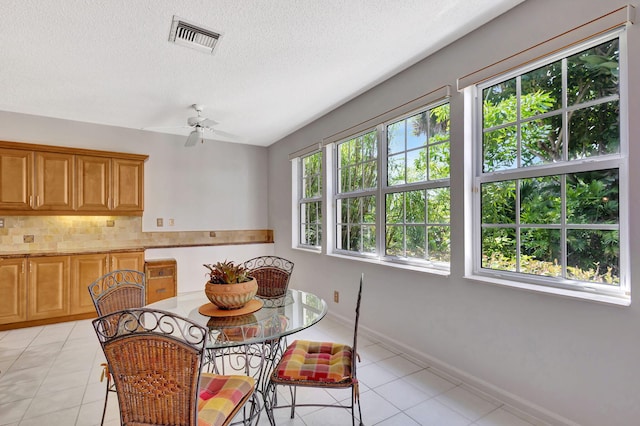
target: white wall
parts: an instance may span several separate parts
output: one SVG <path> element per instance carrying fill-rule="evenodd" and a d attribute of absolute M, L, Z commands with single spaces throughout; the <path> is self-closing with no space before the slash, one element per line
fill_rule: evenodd
<path fill-rule="evenodd" d="M 313 290 L 328 300 L 332 300 L 333 289 L 341 292 L 340 304 L 330 303 L 330 311 L 351 318 L 359 273 L 366 272 L 361 321 L 363 326 L 386 339 L 395 341 L 407 351 L 461 376 L 472 383 L 557 424 L 606 425 L 640 424 L 640 331 L 640 280 L 632 279 L 633 303 L 628 307 L 614 306 L 486 284 L 464 279 L 463 174 L 463 95 L 454 91 L 451 98 L 452 139 L 452 263 L 450 276 L 446 277 L 322 255 L 291 249 L 291 180 L 288 154 L 444 85 L 456 86 L 456 78 L 625 5 L 622 0 L 529 0 L 464 38 L 273 145 L 269 148 L 269 224 L 276 234 L 275 253 L 295 261 L 296 286 Z M 640 161 L 640 122 L 632 118 L 640 116 L 640 23 L 628 30 L 630 85 L 630 162 Z M 636 222 L 631 224 L 631 273 L 634 278 L 640 274 L 640 233 Z M 631 197 L 630 218 L 640 218 L 640 197 Z M 640 185 L 640 169 L 631 167 L 631 189 Z"/>
<path fill-rule="evenodd" d="M 76 122 L 0 111 L 0 140 L 124 152 L 149 155 L 145 168 L 145 209 L 143 217 L 143 231 L 233 230 L 267 229 L 268 190 L 267 149 L 263 147 L 210 141 L 188 148 L 183 147 L 186 137 L 115 127 Z M 156 218 L 164 218 L 164 228 L 156 228 Z M 169 218 L 175 219 L 175 227 L 167 227 Z"/>
<path fill-rule="evenodd" d="M 203 265 L 225 260 L 232 260 L 235 262 L 242 262 L 250 259 L 253 257 L 273 254 L 273 244 L 248 244 L 244 245 L 222 246 L 174 248 L 150 249 L 145 251 L 145 256 L 146 260 L 171 258 L 176 259 L 178 272 L 177 279 L 178 289 L 178 293 L 193 291 L 202 290 L 207 279 L 207 270 Z"/>
<path fill-rule="evenodd" d="M 191 148 L 184 148 L 184 137 L 21 114 L 0 112 L 0 140 L 143 154 L 149 155 L 145 168 L 145 208 L 142 220 L 144 231 L 244 230 L 267 229 L 268 190 L 267 149 L 263 147 L 208 141 Z M 248 245 L 178 248 L 145 251 L 146 259 L 173 258 L 177 260 L 179 292 L 198 290 L 204 286 L 206 269 L 201 264 L 225 260 L 243 261 L 255 256 L 273 253 L 273 244 L 254 244 Z M 165 227 L 156 228 L 156 218 L 163 218 Z M 168 227 L 168 218 L 175 219 L 175 227 Z"/>

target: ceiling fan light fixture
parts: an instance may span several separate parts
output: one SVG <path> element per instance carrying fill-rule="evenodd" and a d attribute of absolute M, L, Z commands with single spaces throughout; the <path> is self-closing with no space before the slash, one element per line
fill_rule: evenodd
<path fill-rule="evenodd" d="M 169 41 L 179 45 L 189 47 L 204 52 L 213 54 L 216 46 L 221 36 L 221 34 L 188 21 L 174 15 L 173 18 L 169 37 Z"/>

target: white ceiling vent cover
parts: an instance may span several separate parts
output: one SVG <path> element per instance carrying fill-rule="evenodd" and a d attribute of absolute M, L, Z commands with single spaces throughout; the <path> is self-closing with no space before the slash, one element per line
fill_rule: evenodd
<path fill-rule="evenodd" d="M 222 35 L 216 32 L 196 25 L 181 18 L 174 16 L 173 18 L 169 40 L 171 42 L 205 52 L 209 53 L 213 53 L 215 46 Z"/>

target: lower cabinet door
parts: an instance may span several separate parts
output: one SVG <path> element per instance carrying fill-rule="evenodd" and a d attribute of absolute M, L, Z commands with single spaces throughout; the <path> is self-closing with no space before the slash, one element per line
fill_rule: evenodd
<path fill-rule="evenodd" d="M 27 313 L 26 262 L 26 258 L 12 258 L 8 259 L 0 259 L 0 324 L 4 324 L 25 321 Z"/>
<path fill-rule="evenodd" d="M 69 284 L 70 256 L 45 256 L 29 258 L 29 269 L 28 292 L 27 320 L 33 320 L 53 318 L 68 315 L 70 306 L 69 301 Z"/>
<path fill-rule="evenodd" d="M 71 258 L 71 273 L 70 296 L 70 314 L 81 314 L 85 313 L 96 312 L 93 302 L 88 290 L 88 286 L 96 280 L 106 274 L 108 269 L 108 253 L 98 253 L 94 254 L 74 255 Z"/>
<path fill-rule="evenodd" d="M 111 261 L 111 265 L 110 267 L 111 271 L 126 269 L 140 271 L 144 271 L 145 262 L 144 259 L 144 251 L 136 251 L 134 252 L 114 252 L 110 254 Z"/>

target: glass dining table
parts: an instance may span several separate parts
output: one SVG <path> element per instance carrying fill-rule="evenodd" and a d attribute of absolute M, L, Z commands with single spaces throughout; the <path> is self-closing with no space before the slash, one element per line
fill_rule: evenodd
<path fill-rule="evenodd" d="M 232 311 L 222 312 L 213 311 L 209 316 L 200 312 L 210 312 L 205 309 L 210 304 L 203 290 L 194 292 L 184 293 L 147 305 L 147 307 L 171 312 L 189 319 L 209 329 L 209 337 L 202 369 L 219 374 L 235 374 L 239 372 L 256 377 L 256 389 L 265 397 L 264 392 L 267 388 L 270 373 L 287 343 L 287 336 L 303 330 L 319 322 L 327 314 L 327 303 L 317 295 L 301 290 L 289 289 L 284 297 L 272 299 L 265 299 L 257 297 L 252 302 L 257 308 L 251 312 L 241 314 L 247 310 L 236 311 L 242 315 L 235 315 Z"/>

